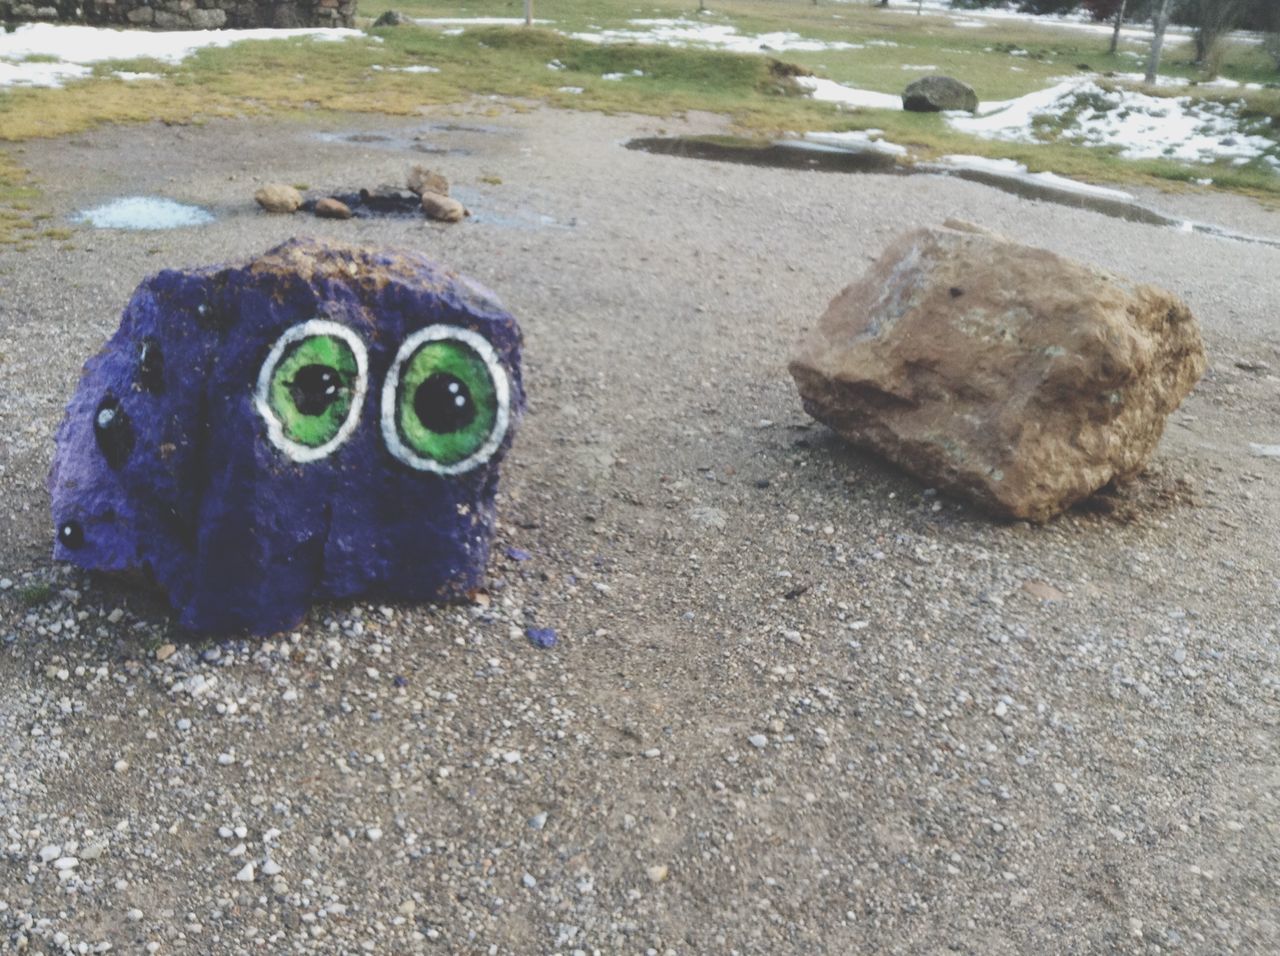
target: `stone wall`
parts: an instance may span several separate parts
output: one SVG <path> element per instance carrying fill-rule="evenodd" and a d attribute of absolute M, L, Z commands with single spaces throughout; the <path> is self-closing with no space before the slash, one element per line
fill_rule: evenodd
<path fill-rule="evenodd" d="M 50 21 L 110 25 L 142 26 L 160 29 L 205 29 L 269 27 L 352 27 L 358 0 L 278 0 L 274 2 L 258 2 L 254 0 L 0 0 L 0 21 Z"/>

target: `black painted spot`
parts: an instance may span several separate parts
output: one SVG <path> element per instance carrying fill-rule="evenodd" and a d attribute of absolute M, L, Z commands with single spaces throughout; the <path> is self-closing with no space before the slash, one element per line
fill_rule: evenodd
<path fill-rule="evenodd" d="M 295 406 L 300 413 L 307 416 L 317 416 L 322 414 L 339 398 L 342 380 L 338 372 L 330 366 L 318 364 L 305 365 L 298 370 L 288 387 Z"/>
<path fill-rule="evenodd" d="M 133 448 L 134 442 L 134 432 L 128 416 L 118 400 L 109 392 L 98 405 L 94 419 L 94 432 L 97 445 L 111 468 L 118 469 L 126 462 Z"/>
<path fill-rule="evenodd" d="M 153 337 L 149 336 L 142 340 L 139 350 L 139 360 L 137 378 L 137 384 L 147 391 L 158 394 L 164 392 L 163 357 L 158 341 Z"/>
<path fill-rule="evenodd" d="M 82 525 L 76 521 L 72 520 L 61 524 L 57 531 L 58 540 L 65 547 L 69 549 L 80 549 L 84 544 L 84 533 Z"/>
<path fill-rule="evenodd" d="M 458 431 L 468 426 L 476 417 L 476 409 L 468 388 L 461 380 L 451 374 L 440 372 L 430 376 L 417 387 L 414 394 L 414 411 L 423 427 L 437 434 L 446 434 Z"/>

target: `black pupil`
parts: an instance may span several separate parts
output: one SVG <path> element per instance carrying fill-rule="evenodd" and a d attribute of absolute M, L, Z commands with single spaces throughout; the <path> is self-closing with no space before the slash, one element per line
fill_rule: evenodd
<path fill-rule="evenodd" d="M 334 369 L 326 365 L 313 364 L 304 366 L 298 370 L 288 387 L 295 406 L 300 413 L 307 416 L 317 416 L 323 414 L 339 397 L 342 382 L 339 373 Z"/>
<path fill-rule="evenodd" d="M 80 523 L 75 521 L 69 521 L 59 528 L 59 538 L 64 546 L 73 549 L 81 547 L 84 542 L 84 538 L 83 529 Z"/>
<path fill-rule="evenodd" d="M 465 428 L 476 418 L 476 409 L 468 387 L 457 377 L 447 373 L 436 372 L 417 386 L 413 399 L 414 410 L 423 428 L 438 434 L 448 434 Z"/>

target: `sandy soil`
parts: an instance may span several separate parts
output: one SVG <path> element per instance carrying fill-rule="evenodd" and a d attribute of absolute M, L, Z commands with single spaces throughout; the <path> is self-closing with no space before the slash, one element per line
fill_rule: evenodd
<path fill-rule="evenodd" d="M 781 171 L 648 155 L 619 148 L 629 136 L 717 129 L 713 117 L 660 121 L 477 107 L 402 122 L 371 118 L 116 129 L 26 147 L 57 219 L 117 195 L 156 194 L 203 204 L 219 216 L 213 226 L 162 233 L 91 232 L 0 255 L 0 576 L 11 584 L 0 596 L 0 950 L 156 952 L 741 953 L 1268 953 L 1280 950 L 1280 461 L 1250 457 L 1249 442 L 1280 443 L 1280 250 L 1163 230 L 1027 201 L 960 180 Z M 51 566 L 46 473 L 62 406 L 138 280 L 157 269 L 243 258 L 297 233 L 419 248 L 496 289 L 525 325 L 530 410 L 505 473 L 490 607 L 320 606 L 297 632 L 264 642 L 192 642 L 173 632 L 156 597 Z M 1175 290 L 1202 319 L 1213 369 L 1172 421 L 1150 472 L 1106 513 L 1076 512 L 1044 528 L 994 523 L 847 447 L 805 418 L 783 366 L 792 341 L 898 231 L 956 216 Z M 337 188 L 396 181 L 422 159 L 441 167 L 477 215 L 456 228 L 405 221 L 333 223 L 260 214 L 249 197 L 267 179 Z M 1280 238 L 1280 215 L 1231 198 L 1151 197 L 1157 206 Z M 533 623 L 559 631 L 558 648 L 536 649 L 520 632 Z M 32 604 L 30 587 L 43 581 L 56 593 Z M 353 131 L 390 139 L 346 143 Z"/>

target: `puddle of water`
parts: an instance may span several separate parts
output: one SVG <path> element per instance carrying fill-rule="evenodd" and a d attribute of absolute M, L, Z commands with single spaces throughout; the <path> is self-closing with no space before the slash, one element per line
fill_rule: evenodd
<path fill-rule="evenodd" d="M 76 221 L 87 223 L 97 228 L 133 230 L 159 230 L 203 225 L 213 222 L 215 218 L 211 213 L 201 207 L 156 197 L 132 196 L 119 199 L 78 213 L 72 218 Z"/>
<path fill-rule="evenodd" d="M 471 214 L 467 221 L 474 224 L 495 226 L 512 230 L 529 231 L 548 229 L 571 229 L 579 224 L 575 218 L 562 222 L 549 215 L 531 210 L 517 209 L 509 209 L 500 212 L 488 206 L 485 196 L 478 191 L 465 187 L 455 187 L 450 193 L 467 206 Z"/>
<path fill-rule="evenodd" d="M 626 148 L 662 155 L 737 163 L 746 165 L 830 172 L 895 173 L 901 171 L 893 157 L 872 150 L 839 148 L 818 143 L 795 140 L 764 142 L 732 137 L 656 137 L 633 139 L 624 144 Z"/>
<path fill-rule="evenodd" d="M 470 150 L 464 148 L 442 145 L 430 141 L 426 135 L 421 133 L 411 136 L 392 136 L 383 134 L 318 132 L 312 135 L 318 140 L 328 143 L 369 147 L 398 151 L 411 151 L 434 155 L 470 155 Z"/>
<path fill-rule="evenodd" d="M 1082 192 L 1035 180 L 1027 175 L 966 168 L 933 163 L 900 164 L 891 156 L 875 150 L 875 144 L 850 144 L 848 148 L 800 140 L 758 141 L 743 138 L 719 137 L 658 137 L 631 139 L 624 147 L 661 155 L 728 162 L 767 167 L 838 173 L 876 173 L 892 175 L 939 175 L 974 181 L 1020 197 L 1093 211 L 1112 218 L 1202 234 L 1219 238 L 1280 248 L 1280 239 L 1247 235 L 1213 225 L 1192 222 L 1165 214 L 1130 200 Z"/>

